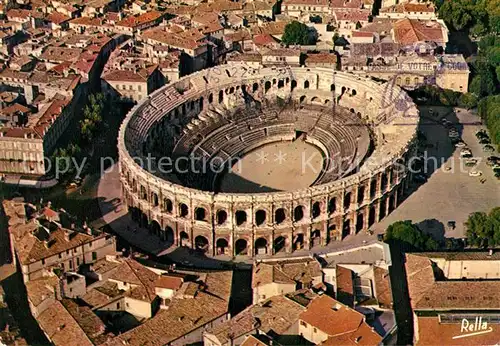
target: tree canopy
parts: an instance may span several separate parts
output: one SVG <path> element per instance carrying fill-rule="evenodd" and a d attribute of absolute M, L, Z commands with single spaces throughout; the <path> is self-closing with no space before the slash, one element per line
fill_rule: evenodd
<path fill-rule="evenodd" d="M 384 240 L 389 243 L 393 242 L 398 243 L 406 250 L 411 251 L 433 251 L 438 249 L 438 244 L 436 240 L 430 236 L 420 231 L 416 225 L 411 223 L 411 221 L 408 220 L 404 221 L 399 221 L 392 224 L 387 228 L 385 235 Z"/>
<path fill-rule="evenodd" d="M 481 212 L 475 212 L 469 215 L 468 219 L 465 224 L 467 230 L 466 232 L 468 240 L 471 245 L 482 247 L 495 246 L 500 245 L 500 207 L 493 208 L 488 214 Z"/>
<path fill-rule="evenodd" d="M 301 45 L 312 45 L 316 43 L 316 37 L 306 24 L 297 21 L 293 21 L 285 26 L 284 33 L 282 37 L 282 42 L 287 45 L 292 45 L 296 44 Z"/>
<path fill-rule="evenodd" d="M 450 28 L 457 30 L 470 30 L 471 33 L 477 36 L 484 34 L 486 32 L 500 32 L 500 2 L 497 0 L 433 0 L 438 10 L 439 17 L 445 21 Z"/>

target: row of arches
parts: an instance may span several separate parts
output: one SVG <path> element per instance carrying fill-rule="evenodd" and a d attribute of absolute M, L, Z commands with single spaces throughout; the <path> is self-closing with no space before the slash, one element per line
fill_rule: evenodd
<path fill-rule="evenodd" d="M 310 229 L 296 229 L 292 231 L 280 232 L 271 240 L 268 236 L 256 235 L 254 241 L 250 242 L 248 235 L 232 234 L 236 238 L 233 245 L 229 242 L 230 236 L 214 235 L 208 236 L 205 229 L 201 235 L 196 230 L 182 229 L 175 232 L 173 228 L 167 225 L 163 229 L 157 220 L 149 220 L 148 216 L 138 208 L 130 207 L 132 217 L 142 228 L 146 228 L 151 232 L 167 243 L 192 248 L 207 254 L 236 256 L 241 255 L 268 255 L 283 252 L 292 252 L 324 245 L 332 241 L 341 240 L 348 236 L 370 228 L 374 224 L 381 220 L 395 209 L 404 191 L 404 184 L 401 184 L 395 191 L 379 199 L 359 212 L 352 212 L 345 216 L 339 216 L 332 220 L 320 222 Z M 316 202 L 313 209 L 322 208 Z"/>
<path fill-rule="evenodd" d="M 371 179 L 367 184 L 361 184 L 353 190 L 345 192 L 340 202 L 336 196 L 328 199 L 324 207 L 324 201 L 316 201 L 310 206 L 299 205 L 290 210 L 283 208 L 277 208 L 270 217 L 267 209 L 260 209 L 256 210 L 252 221 L 246 210 L 235 210 L 232 221 L 228 214 L 228 211 L 221 209 L 216 210 L 213 221 L 218 226 L 224 226 L 232 222 L 238 227 L 245 227 L 252 226 L 263 227 L 272 224 L 280 225 L 286 222 L 300 222 L 306 219 L 314 219 L 319 217 L 323 214 L 331 215 L 337 212 L 345 212 L 357 208 L 367 202 L 371 201 L 379 195 L 384 193 L 398 183 L 397 173 L 391 170 L 388 170 L 381 173 L 377 179 Z M 139 186 L 139 190 L 138 195 L 140 199 L 148 200 L 154 207 L 160 207 L 163 212 L 183 218 L 204 222 L 212 222 L 212 216 L 209 207 L 199 206 L 195 207 L 192 216 L 188 204 L 182 202 L 178 203 L 176 212 L 174 209 L 174 202 L 166 196 L 161 203 L 157 192 L 149 192 L 149 199 L 146 188 L 142 185 L 137 185 L 134 178 L 132 181 L 132 192 L 138 191 L 135 187 Z M 250 221 L 253 225 L 248 225 Z"/>

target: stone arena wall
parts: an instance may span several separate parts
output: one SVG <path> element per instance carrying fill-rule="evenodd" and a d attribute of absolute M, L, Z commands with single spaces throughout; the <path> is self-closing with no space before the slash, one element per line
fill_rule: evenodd
<path fill-rule="evenodd" d="M 398 206 L 411 178 L 405 164 L 414 152 L 419 115 L 415 105 L 399 87 L 324 68 L 263 68 L 257 69 L 242 65 L 238 67 L 221 66 L 187 76 L 158 90 L 135 106 L 127 116 L 120 130 L 118 142 L 120 171 L 123 197 L 134 219 L 164 240 L 183 246 L 203 248 L 210 255 L 250 255 L 273 254 L 279 251 L 289 252 L 342 240 L 348 235 L 367 230 Z M 137 158 L 145 158 L 144 143 L 158 131 L 154 128 L 160 126 L 168 133 L 174 125 L 182 126 L 207 107 L 220 105 L 230 109 L 237 101 L 236 93 L 243 88 L 254 97 L 262 99 L 276 96 L 291 97 L 296 103 L 344 107 L 360 116 L 370 127 L 375 135 L 375 149 L 357 172 L 338 180 L 297 191 L 247 194 L 216 193 L 188 188 L 161 178 L 137 165 Z"/>

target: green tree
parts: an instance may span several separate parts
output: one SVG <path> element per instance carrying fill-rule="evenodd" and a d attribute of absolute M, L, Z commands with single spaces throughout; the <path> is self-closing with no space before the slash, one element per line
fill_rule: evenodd
<path fill-rule="evenodd" d="M 311 31 L 307 25 L 297 21 L 293 21 L 285 26 L 284 33 L 282 37 L 282 42 L 287 45 L 296 45 L 294 44 L 303 45 L 311 45 L 316 43 L 316 38 Z"/>
<path fill-rule="evenodd" d="M 488 218 L 485 212 L 475 212 L 470 214 L 465 224 L 467 230 L 466 232 L 469 243 L 473 244 L 473 245 L 482 247 L 484 246 L 488 246 L 492 239 L 493 234 L 488 231 L 488 224 L 487 226 Z"/>
<path fill-rule="evenodd" d="M 489 71 L 485 71 L 482 73 L 477 75 L 473 78 L 469 88 L 471 92 L 475 94 L 479 97 L 490 95 L 494 93 L 496 89 L 495 81 L 491 72 Z"/>
<path fill-rule="evenodd" d="M 459 101 L 459 105 L 464 108 L 471 109 L 476 107 L 478 103 L 478 99 L 474 94 L 470 93 L 465 93 L 461 95 Z"/>
<path fill-rule="evenodd" d="M 424 251 L 438 250 L 438 242 L 430 236 L 421 232 L 416 225 L 412 224 L 410 220 L 405 221 L 399 221 L 392 224 L 387 228 L 384 239 L 387 243 L 395 242 L 400 244 L 406 250 L 413 251 L 417 250 Z"/>

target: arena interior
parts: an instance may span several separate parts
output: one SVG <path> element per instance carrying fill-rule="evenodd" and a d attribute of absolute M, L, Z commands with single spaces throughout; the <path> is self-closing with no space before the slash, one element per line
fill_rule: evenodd
<path fill-rule="evenodd" d="M 366 231 L 398 206 L 411 178 L 405 164 L 416 149 L 416 135 L 419 118 L 417 108 L 408 96 L 398 86 L 324 68 L 282 67 L 257 69 L 243 64 L 236 66 L 220 66 L 187 76 L 158 90 L 133 108 L 122 125 L 118 140 L 123 197 L 134 219 L 172 245 L 193 247 L 210 255 L 248 256 L 269 255 L 326 245 L 356 233 Z"/>

